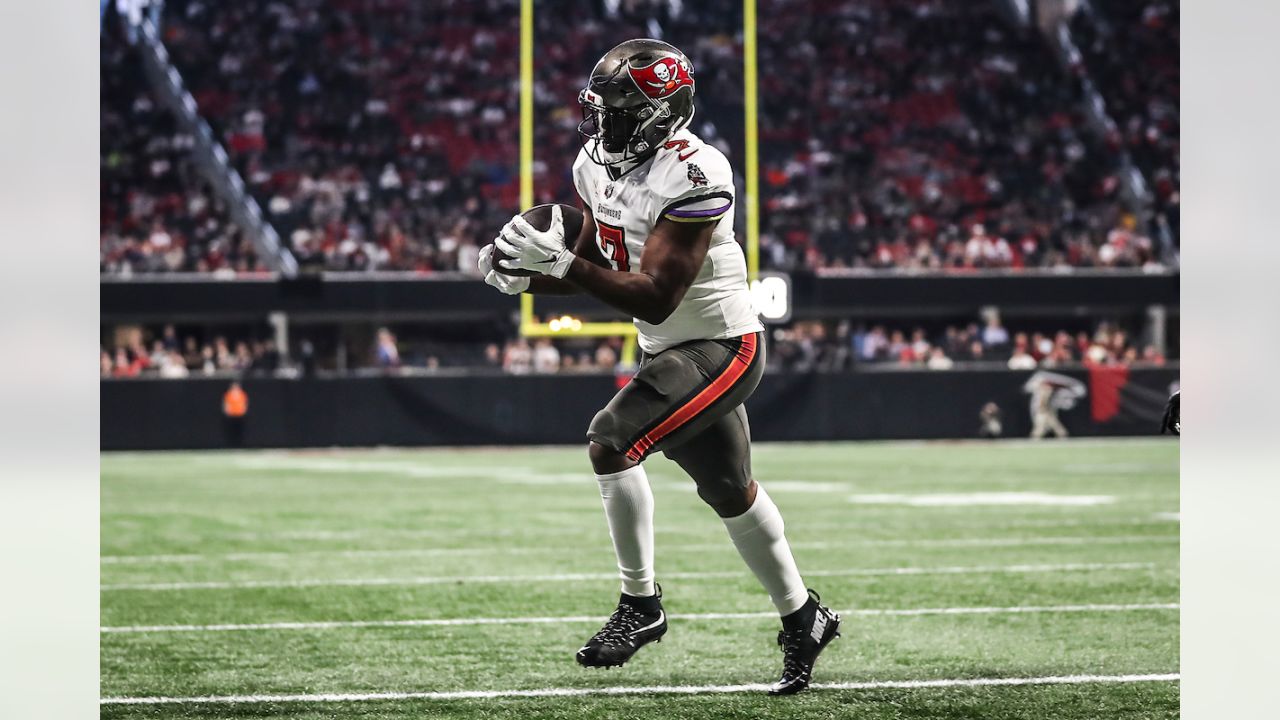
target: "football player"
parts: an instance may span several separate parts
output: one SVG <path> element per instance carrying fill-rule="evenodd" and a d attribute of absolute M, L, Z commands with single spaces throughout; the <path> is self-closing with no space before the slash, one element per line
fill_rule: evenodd
<path fill-rule="evenodd" d="M 779 509 L 751 473 L 748 419 L 743 404 L 759 383 L 765 364 L 762 327 L 750 300 L 744 255 L 734 236 L 734 189 L 729 161 L 688 129 L 694 113 L 695 73 L 687 57 L 672 45 L 652 39 L 633 39 L 616 46 L 600 59 L 581 93 L 583 146 L 573 166 L 573 180 L 583 204 L 584 222 L 580 236 L 566 239 L 558 206 L 548 229 L 540 232 L 518 214 L 479 255 L 486 282 L 507 293 L 589 294 L 634 318 L 643 359 L 637 373 L 590 422 L 588 452 L 599 486 L 621 577 L 621 597 L 610 619 L 575 655 L 582 666 L 622 666 L 643 646 L 661 638 L 668 628 L 654 569 L 653 499 L 642 462 L 654 452 L 662 452 L 692 477 L 700 497 L 721 517 L 732 541 L 781 614 L 783 670 L 771 694 L 792 694 L 807 688 L 817 656 L 837 636 L 841 620 L 802 581 L 788 543 Z M 507 275 L 502 270 L 536 270 L 532 278 Z M 494 247 L 501 251 L 499 268 L 493 267 Z"/>

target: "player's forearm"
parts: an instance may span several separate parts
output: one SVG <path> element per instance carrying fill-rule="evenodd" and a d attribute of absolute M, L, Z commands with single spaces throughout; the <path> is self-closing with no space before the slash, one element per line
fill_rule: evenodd
<path fill-rule="evenodd" d="M 530 277 L 530 286 L 524 293 L 536 295 L 571 295 L 578 294 L 582 291 L 573 284 L 565 280 L 543 275 Z"/>
<path fill-rule="evenodd" d="M 598 266 L 580 257 L 574 260 L 565 277 L 570 283 L 614 308 L 651 324 L 660 324 L 674 311 L 684 293 L 660 285 L 653 276 L 643 273 L 617 271 Z"/>

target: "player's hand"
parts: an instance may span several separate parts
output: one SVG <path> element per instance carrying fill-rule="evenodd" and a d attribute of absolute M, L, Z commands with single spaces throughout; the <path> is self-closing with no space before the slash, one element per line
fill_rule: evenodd
<path fill-rule="evenodd" d="M 1161 435 L 1170 432 L 1176 435 L 1180 435 L 1180 390 L 1172 395 L 1168 401 L 1163 418 L 1161 428 Z"/>
<path fill-rule="evenodd" d="M 507 275 L 496 271 L 493 266 L 492 259 L 494 248 L 494 244 L 488 244 L 479 251 L 478 264 L 479 269 L 483 276 L 486 283 L 509 295 L 516 295 L 526 291 L 530 285 L 530 278 Z"/>
<path fill-rule="evenodd" d="M 503 227 L 494 244 L 509 258 L 499 261 L 502 267 L 509 270 L 527 270 L 563 279 L 575 255 L 566 248 L 562 211 L 558 205 L 552 209 L 551 223 L 546 231 L 539 231 L 521 216 L 517 215 Z"/>

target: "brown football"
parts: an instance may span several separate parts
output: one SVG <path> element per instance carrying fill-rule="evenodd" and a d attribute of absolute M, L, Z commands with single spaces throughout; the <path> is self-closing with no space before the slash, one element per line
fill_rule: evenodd
<path fill-rule="evenodd" d="M 583 213 L 578 209 L 571 206 L 561 204 L 566 245 L 572 247 L 580 234 L 584 219 Z M 536 230 L 545 230 L 550 226 L 553 204 L 545 204 L 531 208 L 521 214 Z M 540 274 L 535 271 L 527 270 L 510 270 L 503 268 L 499 261 L 508 257 L 495 247 L 492 260 L 494 267 L 498 272 L 512 276 L 530 276 Z"/>

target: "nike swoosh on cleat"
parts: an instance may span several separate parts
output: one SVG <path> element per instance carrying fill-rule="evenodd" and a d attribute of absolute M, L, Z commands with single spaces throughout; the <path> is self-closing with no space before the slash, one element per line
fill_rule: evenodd
<path fill-rule="evenodd" d="M 664 611 L 660 610 L 658 619 L 653 623 L 647 626 L 638 629 L 633 633 L 633 637 L 641 632 L 654 628 L 662 624 L 665 619 L 665 615 Z"/>

